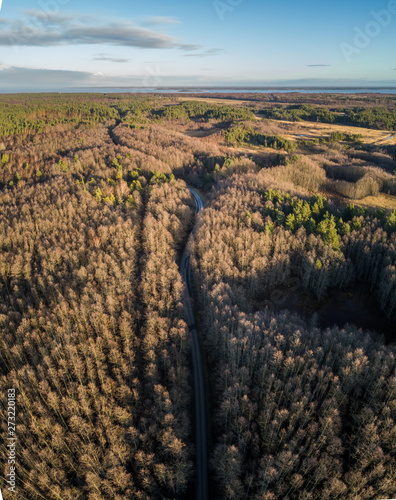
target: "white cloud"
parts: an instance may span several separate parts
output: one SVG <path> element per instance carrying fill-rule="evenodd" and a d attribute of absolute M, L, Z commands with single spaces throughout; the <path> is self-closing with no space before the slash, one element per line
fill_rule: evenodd
<path fill-rule="evenodd" d="M 25 12 L 25 18 L 18 20 L 0 19 L 0 46 L 29 46 L 44 47 L 64 45 L 88 45 L 103 44 L 107 45 L 159 49 L 170 49 L 175 48 L 187 51 L 197 50 L 201 47 L 196 44 L 187 43 L 172 36 L 155 30 L 142 27 L 132 22 L 116 18 L 112 19 L 102 19 L 96 16 L 81 16 L 77 14 L 64 13 L 48 14 L 43 11 L 30 10 Z"/>

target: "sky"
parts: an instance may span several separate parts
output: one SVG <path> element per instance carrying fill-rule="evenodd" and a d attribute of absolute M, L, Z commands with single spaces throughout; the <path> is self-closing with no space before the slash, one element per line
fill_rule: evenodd
<path fill-rule="evenodd" d="M 275 3 L 267 0 L 143 0 L 84 0 L 0 0 L 0 89 L 89 87 L 118 86 L 152 87 L 233 86 L 396 86 L 396 1 L 363 0 L 301 1 L 282 0 Z"/>

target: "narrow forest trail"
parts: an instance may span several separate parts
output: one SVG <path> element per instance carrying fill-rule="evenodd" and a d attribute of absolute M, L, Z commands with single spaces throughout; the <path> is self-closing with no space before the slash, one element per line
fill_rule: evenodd
<path fill-rule="evenodd" d="M 181 261 L 180 270 L 184 284 L 183 301 L 186 318 L 190 333 L 192 342 L 192 357 L 195 400 L 195 422 L 196 444 L 196 500 L 208 500 L 208 471 L 207 448 L 207 436 L 206 415 L 205 394 L 204 377 L 201 353 L 198 335 L 194 315 L 190 278 L 190 259 L 188 247 L 185 247 Z M 196 216 L 203 208 L 203 202 L 199 195 L 193 190 L 188 188 L 195 200 L 196 206 Z M 197 227 L 196 221 L 191 234 L 194 234 Z"/>

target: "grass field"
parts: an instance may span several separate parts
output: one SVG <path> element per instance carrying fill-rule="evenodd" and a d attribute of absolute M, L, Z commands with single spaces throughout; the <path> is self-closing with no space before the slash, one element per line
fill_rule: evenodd
<path fill-rule="evenodd" d="M 356 205 L 360 205 L 366 207 L 375 207 L 387 209 L 392 210 L 396 210 L 396 196 L 389 195 L 381 193 L 377 196 L 369 196 L 361 200 L 356 201 Z"/>
<path fill-rule="evenodd" d="M 292 140 L 311 139 L 317 139 L 331 136 L 331 132 L 342 132 L 350 134 L 362 134 L 364 144 L 391 145 L 396 145 L 396 133 L 391 131 L 375 130 L 366 128 L 334 124 L 330 124 L 311 122 L 295 122 L 280 120 L 273 120 L 274 123 L 282 124 L 285 129 L 283 136 L 288 139 Z M 248 105 L 250 101 L 244 100 L 238 100 L 223 98 L 182 97 L 179 102 L 194 101 L 199 101 L 216 104 L 231 105 Z M 255 115 L 258 120 L 264 120 L 260 115 Z"/>
<path fill-rule="evenodd" d="M 284 135 L 288 139 L 295 140 L 304 139 L 317 139 L 330 136 L 332 132 L 344 132 L 350 134 L 361 134 L 363 137 L 363 142 L 367 144 L 390 145 L 396 144 L 396 133 L 391 131 L 376 130 L 359 127 L 311 122 L 296 122 L 276 120 L 275 123 L 283 124 L 286 125 Z"/>

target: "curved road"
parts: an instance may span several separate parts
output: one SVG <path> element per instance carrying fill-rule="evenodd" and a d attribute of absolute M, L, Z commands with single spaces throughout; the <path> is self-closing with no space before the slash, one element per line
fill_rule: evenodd
<path fill-rule="evenodd" d="M 190 333 L 192 342 L 192 357 L 195 400 L 195 423 L 196 445 L 196 500 L 208 500 L 208 474 L 207 451 L 207 437 L 206 418 L 205 397 L 204 380 L 202 362 L 200 347 L 195 321 L 193 308 L 192 293 L 190 281 L 190 260 L 188 248 L 186 247 L 183 253 L 180 270 L 184 284 L 183 301 L 186 318 Z M 196 215 L 203 209 L 203 203 L 199 195 L 193 190 L 188 188 L 194 198 L 196 206 Z M 196 232 L 197 222 L 196 222 L 193 229 L 192 234 Z"/>

